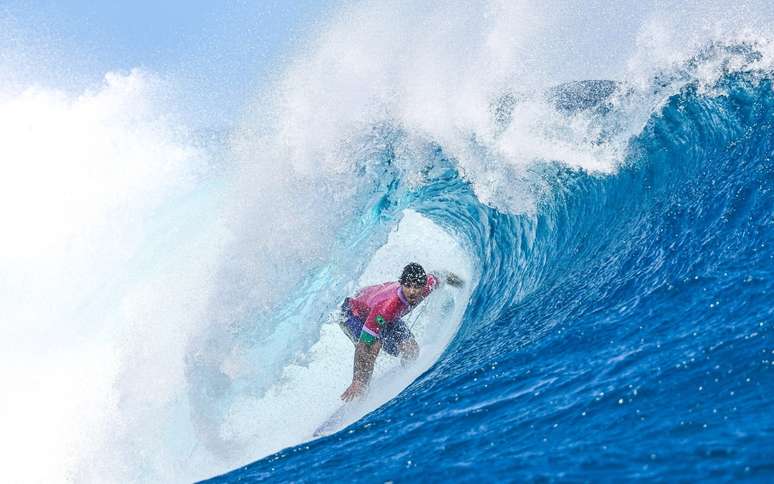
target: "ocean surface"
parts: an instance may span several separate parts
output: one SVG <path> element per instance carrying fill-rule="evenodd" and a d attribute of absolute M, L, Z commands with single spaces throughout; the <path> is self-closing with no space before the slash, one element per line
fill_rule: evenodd
<path fill-rule="evenodd" d="M 712 10 L 625 20 L 635 26 L 628 49 L 586 52 L 586 26 L 597 22 L 559 4 L 556 11 L 531 2 L 477 2 L 476 7 L 394 1 L 350 4 L 321 22 L 231 126 L 190 129 L 181 121 L 168 80 L 142 69 L 108 73 L 98 86 L 76 94 L 40 86 L 0 90 L 0 156 L 8 174 L 0 180 L 0 217 L 6 229 L 0 244 L 0 378 L 5 383 L 0 405 L 5 480 L 15 482 L 401 482 L 774 481 L 774 34 L 751 20 L 770 18 L 741 8 L 735 17 Z M 370 391 L 334 434 L 315 439 L 312 433 L 336 411 L 352 377 L 353 347 L 334 322 L 341 300 L 365 285 L 394 280 L 408 261 L 461 275 L 465 287 L 439 289 L 406 318 L 421 348 L 418 362 L 404 370 L 397 359 L 380 354 Z M 619 70 L 602 69 L 615 56 Z M 612 16 L 599 27 L 614 29 Z"/>

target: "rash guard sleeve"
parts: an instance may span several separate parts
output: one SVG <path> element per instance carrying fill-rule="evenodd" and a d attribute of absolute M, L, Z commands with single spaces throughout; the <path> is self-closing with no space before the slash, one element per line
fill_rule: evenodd
<path fill-rule="evenodd" d="M 430 294 L 434 290 L 441 286 L 441 280 L 439 279 L 439 275 L 438 271 L 433 273 L 429 274 L 427 279 L 427 283 L 423 292 L 423 296 L 425 297 Z M 446 277 L 443 277 L 444 282 Z"/>

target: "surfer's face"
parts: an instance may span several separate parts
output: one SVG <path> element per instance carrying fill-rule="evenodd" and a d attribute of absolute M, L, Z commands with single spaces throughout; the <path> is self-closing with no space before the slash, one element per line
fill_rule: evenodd
<path fill-rule="evenodd" d="M 423 290 L 423 286 L 402 285 L 403 293 L 410 305 L 414 305 L 418 303 L 422 295 Z"/>

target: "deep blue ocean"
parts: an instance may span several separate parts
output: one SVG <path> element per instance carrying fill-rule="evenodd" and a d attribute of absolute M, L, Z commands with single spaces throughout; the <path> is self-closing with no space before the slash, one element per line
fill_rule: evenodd
<path fill-rule="evenodd" d="M 620 481 L 633 479 L 672 481 L 774 481 L 774 338 L 774 90 L 771 76 L 765 73 L 728 72 L 708 92 L 688 81 L 649 116 L 643 130 L 628 141 L 625 159 L 613 175 L 597 175 L 548 161 L 533 167 L 530 175 L 543 186 L 534 214 L 510 214 L 481 203 L 440 144 L 427 151 L 427 179 L 419 188 L 403 188 L 399 172 L 385 170 L 370 208 L 387 219 L 409 207 L 446 229 L 471 256 L 478 278 L 456 335 L 436 363 L 394 398 L 337 433 L 285 449 L 207 482 Z M 553 96 L 558 110 L 591 112 L 601 118 L 612 116 L 607 96 L 624 88 L 613 83 L 593 82 L 559 87 Z M 391 154 L 388 141 L 380 156 L 389 167 Z M 501 104 L 505 124 L 512 100 Z M 399 135 L 383 134 L 387 141 Z"/>

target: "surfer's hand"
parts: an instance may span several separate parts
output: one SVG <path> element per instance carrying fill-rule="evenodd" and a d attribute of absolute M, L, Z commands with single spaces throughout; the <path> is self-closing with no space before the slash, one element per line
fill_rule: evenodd
<path fill-rule="evenodd" d="M 457 288 L 464 286 L 464 282 L 460 277 L 453 273 L 449 272 L 446 276 L 446 282 L 450 285 Z"/>
<path fill-rule="evenodd" d="M 365 385 L 358 381 L 354 381 L 340 397 L 343 401 L 348 402 L 354 399 L 360 397 L 364 393 L 365 389 Z"/>

